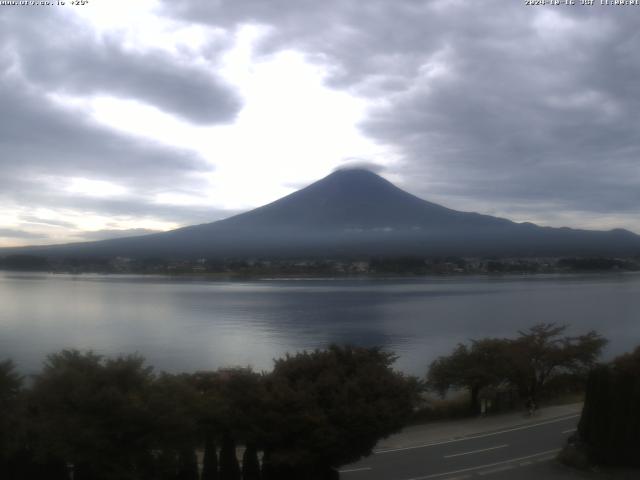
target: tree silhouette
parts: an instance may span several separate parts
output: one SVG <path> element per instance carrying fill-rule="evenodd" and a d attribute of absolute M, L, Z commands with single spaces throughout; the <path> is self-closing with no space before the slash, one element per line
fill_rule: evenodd
<path fill-rule="evenodd" d="M 593 462 L 607 465 L 640 467 L 640 411 L 638 407 L 640 403 L 640 346 L 634 352 L 620 356 L 610 364 L 598 366 L 591 371 L 588 380 L 583 411 L 578 426 L 578 435 L 580 440 L 586 447 L 586 453 Z"/>
<path fill-rule="evenodd" d="M 529 398 L 536 402 L 540 394 L 551 379 L 556 375 L 560 373 L 582 374 L 586 377 L 587 372 L 596 362 L 607 342 L 601 335 L 594 331 L 590 331 L 583 335 L 577 336 L 562 336 L 567 327 L 549 323 L 543 323 L 534 326 L 524 331 L 519 331 L 519 337 L 510 343 L 509 356 L 510 380 L 518 389 L 522 397 Z"/>
<path fill-rule="evenodd" d="M 106 358 L 91 352 L 65 350 L 49 356 L 29 389 L 23 389 L 21 379 L 10 362 L 0 362 L 0 470 L 3 480 L 32 479 L 73 480 L 198 480 L 196 448 L 204 447 L 202 480 L 301 479 L 336 479 L 336 468 L 370 453 L 379 439 L 401 428 L 412 413 L 417 393 L 417 381 L 392 370 L 394 356 L 379 349 L 333 346 L 328 349 L 302 353 L 277 360 L 273 372 L 260 374 L 241 368 L 178 375 L 163 373 L 156 376 L 140 356 Z M 242 473 L 236 455 L 236 445 L 245 447 Z M 263 454 L 262 472 L 259 459 L 260 450 Z M 218 460 L 216 445 L 221 446 Z"/>
<path fill-rule="evenodd" d="M 205 438 L 203 460 L 203 468 L 201 478 L 201 480 L 219 480 L 218 471 L 218 460 L 217 456 L 216 445 L 213 434 L 206 434 Z"/>
<path fill-rule="evenodd" d="M 152 379 L 151 369 L 145 366 L 142 358 L 136 356 L 122 357 L 107 361 L 97 354 L 66 350 L 48 357 L 41 374 L 36 375 L 32 391 L 33 407 L 41 455 L 64 459 L 74 465 L 75 479 L 89 478 L 93 480 L 126 478 L 143 467 L 145 456 L 151 448 L 153 419 L 146 407 L 145 399 Z"/>
<path fill-rule="evenodd" d="M 481 389 L 490 386 L 497 386 L 504 381 L 508 373 L 507 355 L 509 340 L 488 338 L 480 340 L 472 340 L 469 347 L 460 343 L 449 356 L 442 356 L 432 362 L 427 375 L 427 385 L 443 395 L 451 388 L 467 388 L 470 394 L 470 402 L 469 407 L 472 414 L 480 413 L 479 396 Z"/>
<path fill-rule="evenodd" d="M 443 394 L 451 388 L 465 388 L 470 391 L 471 410 L 474 414 L 479 411 L 478 395 L 482 387 L 508 385 L 517 390 L 521 398 L 537 402 L 538 398 L 550 381 L 562 375 L 582 376 L 585 380 L 589 368 L 594 365 L 607 341 L 595 331 L 590 331 L 583 335 L 575 336 L 562 336 L 567 327 L 542 323 L 518 332 L 519 336 L 514 339 L 504 339 L 488 338 L 471 341 L 470 347 L 460 343 L 450 355 L 440 357 L 431 363 L 427 376 L 427 384 L 433 389 Z"/>
<path fill-rule="evenodd" d="M 220 474 L 219 476 L 220 480 L 240 480 L 241 478 L 240 468 L 236 454 L 236 445 L 235 441 L 231 435 L 228 433 L 223 436 L 220 454 Z"/>
<path fill-rule="evenodd" d="M 260 480 L 261 477 L 260 472 L 260 464 L 258 458 L 258 454 L 256 446 L 253 444 L 248 444 L 243 455 L 242 472 L 242 476 L 243 480 Z"/>
<path fill-rule="evenodd" d="M 0 361 L 0 478 L 17 479 L 23 474 L 22 467 L 24 453 L 21 447 L 21 439 L 25 426 L 21 420 L 21 403 L 20 398 L 22 391 L 23 379 L 15 370 L 15 366 L 11 360 Z"/>
<path fill-rule="evenodd" d="M 264 442 L 268 476 L 272 478 L 327 478 L 339 466 L 355 461 L 371 452 L 378 440 L 400 429 L 411 415 L 417 392 L 417 381 L 392 370 L 391 366 L 395 359 L 393 355 L 376 348 L 343 347 L 332 345 L 328 349 L 300 353 L 277 360 L 273 371 L 266 379 L 268 404 L 264 414 L 266 436 Z"/>
<path fill-rule="evenodd" d="M 160 464 L 161 474 L 170 478 L 174 475 L 187 479 L 191 477 L 194 466 L 194 450 L 199 441 L 197 418 L 200 395 L 193 386 L 189 375 L 185 374 L 177 375 L 162 373 L 152 384 L 149 390 L 148 410 L 154 419 L 152 434 L 154 450 L 161 452 L 160 456 L 161 460 Z"/>

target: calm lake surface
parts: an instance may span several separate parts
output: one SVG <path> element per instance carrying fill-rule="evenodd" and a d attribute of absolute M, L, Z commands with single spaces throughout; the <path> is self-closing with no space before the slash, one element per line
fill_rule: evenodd
<path fill-rule="evenodd" d="M 325 346 L 332 342 L 382 346 L 399 354 L 397 368 L 421 376 L 432 359 L 448 352 L 459 342 L 486 336 L 513 336 L 519 330 L 540 322 L 569 323 L 571 334 L 596 329 L 611 340 L 606 352 L 607 358 L 640 345 L 640 274 L 479 277 L 439 277 L 400 279 L 260 280 L 248 282 L 141 276 L 21 274 L 0 271 L 0 358 L 12 358 L 24 374 L 37 371 L 46 355 L 64 348 L 92 349 L 101 354 L 140 353 L 157 369 L 175 372 L 248 364 L 259 370 L 271 369 L 272 359 L 288 352 Z"/>

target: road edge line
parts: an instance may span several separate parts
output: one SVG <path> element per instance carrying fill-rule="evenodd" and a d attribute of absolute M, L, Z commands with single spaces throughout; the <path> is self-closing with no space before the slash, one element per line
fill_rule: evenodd
<path fill-rule="evenodd" d="M 469 440 L 488 437 L 511 432 L 559 422 L 570 419 L 580 417 L 582 414 L 573 414 L 568 416 L 554 418 L 547 421 L 531 424 L 524 424 L 512 428 L 488 433 L 472 434 L 467 436 L 440 441 L 417 445 L 412 446 L 377 450 L 373 452 L 374 455 L 390 453 L 407 450 L 417 449 Z"/>

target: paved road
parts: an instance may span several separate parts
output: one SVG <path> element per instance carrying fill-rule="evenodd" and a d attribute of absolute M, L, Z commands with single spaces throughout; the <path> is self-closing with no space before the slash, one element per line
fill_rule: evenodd
<path fill-rule="evenodd" d="M 518 426 L 510 426 L 500 430 L 485 432 L 462 438 L 376 451 L 373 455 L 341 470 L 341 480 L 461 480 L 471 478 L 530 478 L 530 473 L 543 463 L 550 462 L 565 443 L 567 438 L 575 429 L 579 416 L 575 413 L 556 418 L 546 418 L 536 422 Z"/>

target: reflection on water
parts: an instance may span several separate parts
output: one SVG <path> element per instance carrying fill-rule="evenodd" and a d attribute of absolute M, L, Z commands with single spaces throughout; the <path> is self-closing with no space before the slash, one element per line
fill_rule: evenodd
<path fill-rule="evenodd" d="M 410 373 L 423 374 L 430 360 L 447 352 L 458 342 L 485 336 L 512 336 L 519 330 L 543 321 L 570 324 L 573 333 L 595 328 L 610 339 L 607 356 L 629 350 L 640 342 L 640 274 L 573 276 L 485 277 L 439 277 L 393 280 L 367 279 L 304 280 L 276 280 L 245 282 L 210 282 L 201 279 L 129 276 L 18 274 L 0 271 L 0 358 L 12 357 L 24 372 L 37 371 L 46 354 L 65 348 L 91 349 L 107 354 L 140 352 L 158 369 L 173 371 L 216 368 L 227 365 L 251 365 L 257 369 L 270 369 L 273 358 L 298 350 L 322 347 L 332 342 L 383 346 L 400 354 L 397 367 Z"/>

